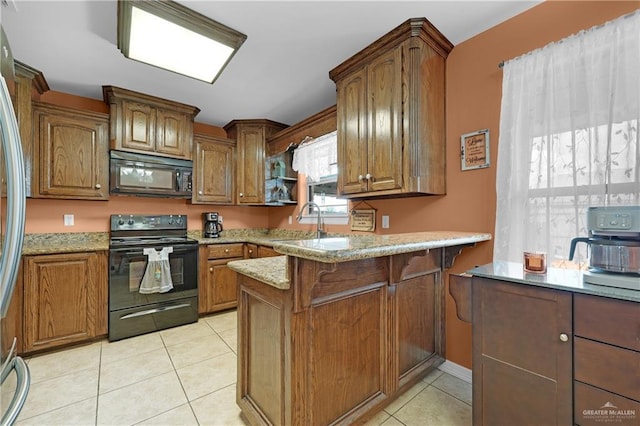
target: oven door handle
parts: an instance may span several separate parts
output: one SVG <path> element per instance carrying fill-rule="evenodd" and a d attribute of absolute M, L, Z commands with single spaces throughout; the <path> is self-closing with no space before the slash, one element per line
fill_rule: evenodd
<path fill-rule="evenodd" d="M 198 251 L 198 247 L 197 243 L 192 245 L 178 245 L 172 246 L 174 249 L 172 253 L 170 253 L 170 257 L 179 254 L 185 254 L 194 251 Z M 143 249 L 134 248 L 130 247 L 110 248 L 110 252 L 125 253 L 131 256 L 143 256 Z M 144 248 L 153 248 L 157 250 L 171 245 L 167 245 L 165 246 L 150 246 Z"/>
<path fill-rule="evenodd" d="M 189 302 L 176 305 L 168 306 L 164 306 L 128 314 L 120 318 L 121 320 L 128 319 L 136 317 L 148 315 L 161 312 L 188 307 L 192 306 Z"/>

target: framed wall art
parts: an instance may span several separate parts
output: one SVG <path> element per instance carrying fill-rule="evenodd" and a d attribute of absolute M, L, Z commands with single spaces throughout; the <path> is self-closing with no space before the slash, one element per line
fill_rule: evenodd
<path fill-rule="evenodd" d="M 490 145 L 489 130 L 485 129 L 469 133 L 463 134 L 461 137 L 461 168 L 463 171 L 489 167 L 490 161 Z"/>

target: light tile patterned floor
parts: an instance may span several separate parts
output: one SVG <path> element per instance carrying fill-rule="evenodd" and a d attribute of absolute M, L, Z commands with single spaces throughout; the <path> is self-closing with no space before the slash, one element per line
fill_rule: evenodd
<path fill-rule="evenodd" d="M 30 393 L 16 424 L 27 425 L 207 425 L 243 426 L 235 400 L 236 366 L 236 312 L 232 311 L 199 319 L 198 323 L 111 343 L 105 341 L 27 359 L 32 377 Z M 471 385 L 442 371 L 436 370 L 371 420 L 368 425 L 409 425 L 471 426 Z"/>

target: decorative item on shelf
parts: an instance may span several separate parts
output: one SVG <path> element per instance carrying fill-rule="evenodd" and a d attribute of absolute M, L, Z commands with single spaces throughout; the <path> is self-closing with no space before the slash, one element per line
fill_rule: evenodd
<path fill-rule="evenodd" d="M 490 145 L 489 132 L 488 128 L 469 133 L 463 134 L 461 137 L 461 168 L 463 171 L 489 167 L 490 161 L 490 153 L 489 149 Z"/>
<path fill-rule="evenodd" d="M 272 163 L 272 167 L 273 171 L 272 173 L 272 177 L 284 177 L 286 174 L 286 166 L 283 160 L 277 160 Z"/>
<path fill-rule="evenodd" d="M 356 204 L 351 210 L 351 231 L 358 231 L 373 232 L 375 231 L 376 217 L 376 212 L 377 210 L 367 203 L 363 201 Z M 363 204 L 369 207 L 369 209 L 358 209 L 359 206 L 363 205 Z"/>

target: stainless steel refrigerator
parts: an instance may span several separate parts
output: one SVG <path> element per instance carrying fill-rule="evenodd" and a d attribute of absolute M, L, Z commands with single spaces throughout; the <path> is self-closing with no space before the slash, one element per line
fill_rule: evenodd
<path fill-rule="evenodd" d="M 2 73 L 0 80 L 0 224 L 0 331 L 1 382 L 0 393 L 2 404 L 0 426 L 13 425 L 26 400 L 29 388 L 30 376 L 28 368 L 24 360 L 17 355 L 15 349 L 15 336 L 3 336 L 6 330 L 5 321 L 14 290 L 21 256 L 24 233 L 26 198 L 24 163 L 21 143 L 16 118 L 11 99 L 10 91 L 14 86 L 14 70 L 12 54 L 4 31 L 0 24 L 0 62 Z M 5 342 L 14 342 L 10 348 L 5 347 Z"/>

